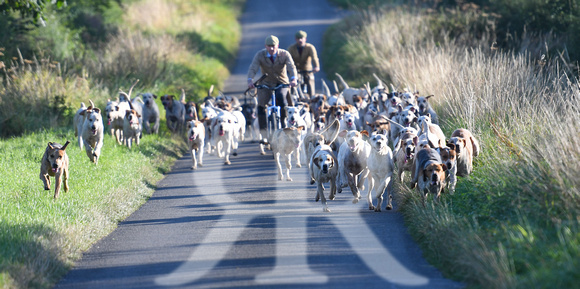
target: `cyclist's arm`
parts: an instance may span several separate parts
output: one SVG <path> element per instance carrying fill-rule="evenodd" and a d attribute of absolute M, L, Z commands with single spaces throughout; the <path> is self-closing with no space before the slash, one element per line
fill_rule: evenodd
<path fill-rule="evenodd" d="M 290 80 L 290 84 L 292 87 L 297 85 L 297 81 L 296 76 L 297 78 L 297 72 L 295 64 L 292 58 L 292 57 L 288 51 L 285 51 L 286 55 L 286 63 L 285 61 L 288 76 Z"/>
<path fill-rule="evenodd" d="M 247 77 L 247 79 L 248 87 L 252 88 L 254 87 L 253 80 L 253 79 L 260 69 L 259 59 L 260 57 L 259 56 L 261 52 L 261 50 L 256 53 L 248 70 Z"/>
<path fill-rule="evenodd" d="M 310 45 L 312 52 L 312 59 L 313 71 L 316 72 L 320 71 L 320 66 L 319 59 L 317 53 L 317 51 L 314 45 Z"/>

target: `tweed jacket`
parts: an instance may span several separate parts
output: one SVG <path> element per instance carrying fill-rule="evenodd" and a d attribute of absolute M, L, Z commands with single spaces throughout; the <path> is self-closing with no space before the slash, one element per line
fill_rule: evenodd
<path fill-rule="evenodd" d="M 278 84 L 289 84 L 291 78 L 295 78 L 297 74 L 296 68 L 291 56 L 286 50 L 279 48 L 274 63 L 270 59 L 267 55 L 269 54 L 265 48 L 256 53 L 250 66 L 247 75 L 248 79 L 253 79 L 260 69 L 262 74 L 268 73 L 268 76 L 261 82 L 269 86 L 274 86 Z"/>
<path fill-rule="evenodd" d="M 315 67 L 320 67 L 316 49 L 311 43 L 306 43 L 301 55 L 298 51 L 298 44 L 294 43 L 288 47 L 288 51 L 291 55 L 295 63 L 297 70 L 310 71 Z"/>

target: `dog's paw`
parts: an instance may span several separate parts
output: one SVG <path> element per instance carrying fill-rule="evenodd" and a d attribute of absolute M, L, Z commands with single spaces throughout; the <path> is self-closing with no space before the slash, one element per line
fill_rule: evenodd
<path fill-rule="evenodd" d="M 381 208 L 379 207 L 375 207 L 374 210 L 376 212 L 381 212 Z"/>
<path fill-rule="evenodd" d="M 45 185 L 44 190 L 50 190 L 50 186 L 46 186 Z"/>
<path fill-rule="evenodd" d="M 204 165 L 200 162 L 199 164 L 198 162 L 198 166 L 201 167 Z"/>
<path fill-rule="evenodd" d="M 392 210 L 393 209 L 392 204 L 391 206 L 390 204 L 386 206 L 386 210 Z"/>
<path fill-rule="evenodd" d="M 236 156 L 238 155 L 237 152 L 232 152 L 234 153 L 231 155 Z"/>
<path fill-rule="evenodd" d="M 198 168 L 196 166 L 192 166 L 191 168 L 192 170 L 196 170 Z"/>
<path fill-rule="evenodd" d="M 323 212 L 331 212 L 329 208 L 323 208 Z"/>
<path fill-rule="evenodd" d="M 224 165 L 231 165 L 231 162 L 230 161 L 226 161 L 225 160 Z"/>
<path fill-rule="evenodd" d="M 352 202 L 353 204 L 357 204 L 359 200 L 358 198 L 354 198 Z"/>
<path fill-rule="evenodd" d="M 329 198 L 329 200 L 334 200 L 335 199 L 335 195 L 330 195 Z"/>
<path fill-rule="evenodd" d="M 313 179 L 310 180 L 310 185 L 316 184 L 314 183 L 317 182 Z"/>
<path fill-rule="evenodd" d="M 298 163 L 295 165 L 299 168 L 300 168 L 303 166 L 299 163 Z"/>
<path fill-rule="evenodd" d="M 293 179 L 289 177 L 285 180 L 292 182 L 290 181 L 293 181 Z"/>
<path fill-rule="evenodd" d="M 378 209 L 380 212 L 380 208 L 377 207 L 377 208 L 375 206 L 371 205 L 369 205 L 369 210 L 375 210 L 376 211 Z"/>

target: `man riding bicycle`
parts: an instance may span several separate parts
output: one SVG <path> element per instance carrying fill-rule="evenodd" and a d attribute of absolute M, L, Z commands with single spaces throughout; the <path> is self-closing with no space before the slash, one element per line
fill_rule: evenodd
<path fill-rule="evenodd" d="M 302 75 L 304 83 L 298 88 L 304 91 L 304 85 L 307 89 L 306 93 L 311 97 L 315 94 L 315 82 L 314 73 L 320 71 L 320 65 L 315 46 L 307 42 L 307 33 L 301 30 L 295 33 L 296 42 L 288 47 L 288 51 L 291 55 L 298 71 Z"/>
<path fill-rule="evenodd" d="M 262 74 L 267 74 L 267 76 L 261 83 L 270 87 L 274 87 L 280 84 L 288 84 L 292 87 L 297 85 L 296 77 L 297 73 L 295 65 L 288 51 L 279 48 L 279 41 L 276 36 L 270 35 L 265 39 L 265 48 L 257 52 L 253 59 L 248 71 L 248 88 L 255 88 L 253 79 L 260 69 Z M 271 92 L 267 89 L 258 89 L 257 95 L 258 99 L 258 121 L 261 135 L 266 137 L 267 123 L 266 109 L 271 98 Z M 283 87 L 276 90 L 275 94 L 276 98 L 276 105 L 281 106 L 281 123 L 285 124 L 285 112 L 284 105 L 293 106 L 288 87 Z"/>

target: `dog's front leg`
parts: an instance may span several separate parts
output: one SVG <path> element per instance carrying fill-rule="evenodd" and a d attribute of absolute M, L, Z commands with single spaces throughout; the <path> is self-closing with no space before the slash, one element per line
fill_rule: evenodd
<path fill-rule="evenodd" d="M 278 150 L 274 151 L 274 157 L 278 173 L 278 180 L 283 180 L 283 174 L 281 165 L 280 160 L 280 156 L 281 154 Z"/>
<path fill-rule="evenodd" d="M 317 191 L 318 195 L 317 199 L 320 198 L 323 208 L 323 212 L 330 212 L 329 208 L 328 208 L 326 199 L 324 195 L 324 189 L 322 185 L 322 182 L 318 182 L 318 186 Z"/>
<path fill-rule="evenodd" d="M 103 145 L 103 140 L 102 138 L 96 142 L 95 145 L 95 149 L 93 153 L 95 160 L 95 164 L 98 164 L 98 160 L 99 160 L 101 154 L 101 150 Z"/>
<path fill-rule="evenodd" d="M 43 173 L 42 169 L 41 168 L 40 177 L 40 178 L 43 182 L 44 186 L 44 190 L 50 190 L 51 180 L 50 182 L 50 177 L 47 173 Z"/>
<path fill-rule="evenodd" d="M 233 156 L 237 156 L 238 155 L 237 152 L 239 145 L 238 140 L 238 136 L 234 136 L 232 142 Z"/>
<path fill-rule="evenodd" d="M 64 191 L 67 192 L 69 191 L 69 187 L 68 180 L 69 176 L 68 165 L 67 163 L 67 168 L 64 168 L 63 171 L 63 179 Z"/>
<path fill-rule="evenodd" d="M 204 148 L 204 141 L 202 140 L 199 145 L 198 151 L 199 153 L 199 159 L 198 164 L 200 167 L 203 166 L 203 162 Z"/>
<path fill-rule="evenodd" d="M 451 195 L 453 195 L 455 190 L 457 180 L 456 173 L 456 166 L 453 170 L 449 172 L 450 176 L 449 177 L 449 191 Z"/>
<path fill-rule="evenodd" d="M 192 158 L 192 162 L 193 164 L 191 168 L 192 170 L 196 170 L 197 169 L 197 165 L 196 150 L 198 149 L 193 148 L 195 149 L 191 149 Z"/>
<path fill-rule="evenodd" d="M 62 169 L 60 172 L 55 175 L 55 190 L 54 199 L 58 198 L 62 181 Z"/>
<path fill-rule="evenodd" d="M 232 144 L 232 140 L 231 139 L 228 141 L 226 141 L 225 146 L 225 160 L 224 164 L 226 165 L 230 165 L 231 163 L 229 159 L 229 158 L 231 151 Z"/>
<path fill-rule="evenodd" d="M 284 155 L 284 157 L 286 168 L 286 180 L 289 181 L 293 181 L 290 176 L 290 171 L 292 167 L 291 163 L 292 153 L 286 155 Z"/>
<path fill-rule="evenodd" d="M 358 203 L 358 202 L 361 197 L 360 193 L 358 189 L 357 182 L 356 180 L 358 176 L 356 176 L 351 173 L 346 173 L 347 180 L 348 182 L 348 186 L 349 186 L 354 197 L 353 201 L 351 202 L 354 204 Z"/>
<path fill-rule="evenodd" d="M 372 193 L 375 188 L 375 180 L 374 176 L 372 176 L 368 178 L 368 184 L 367 197 L 367 201 L 369 206 L 369 210 L 375 210 L 372 199 Z M 363 180 L 359 180 L 359 184 L 365 181 Z M 380 212 L 380 200 L 379 202 L 379 206 L 378 208 Z"/>
<path fill-rule="evenodd" d="M 392 190 L 393 178 L 392 174 L 390 174 L 384 179 L 383 184 L 382 191 L 379 191 L 382 201 L 382 195 L 383 197 L 385 190 L 387 193 L 387 202 L 386 209 L 388 210 L 392 210 Z M 380 204 L 379 207 L 380 209 Z"/>
<path fill-rule="evenodd" d="M 329 198 L 330 200 L 334 200 L 336 195 L 337 190 L 336 181 L 333 179 L 331 179 L 330 184 L 330 193 Z"/>

